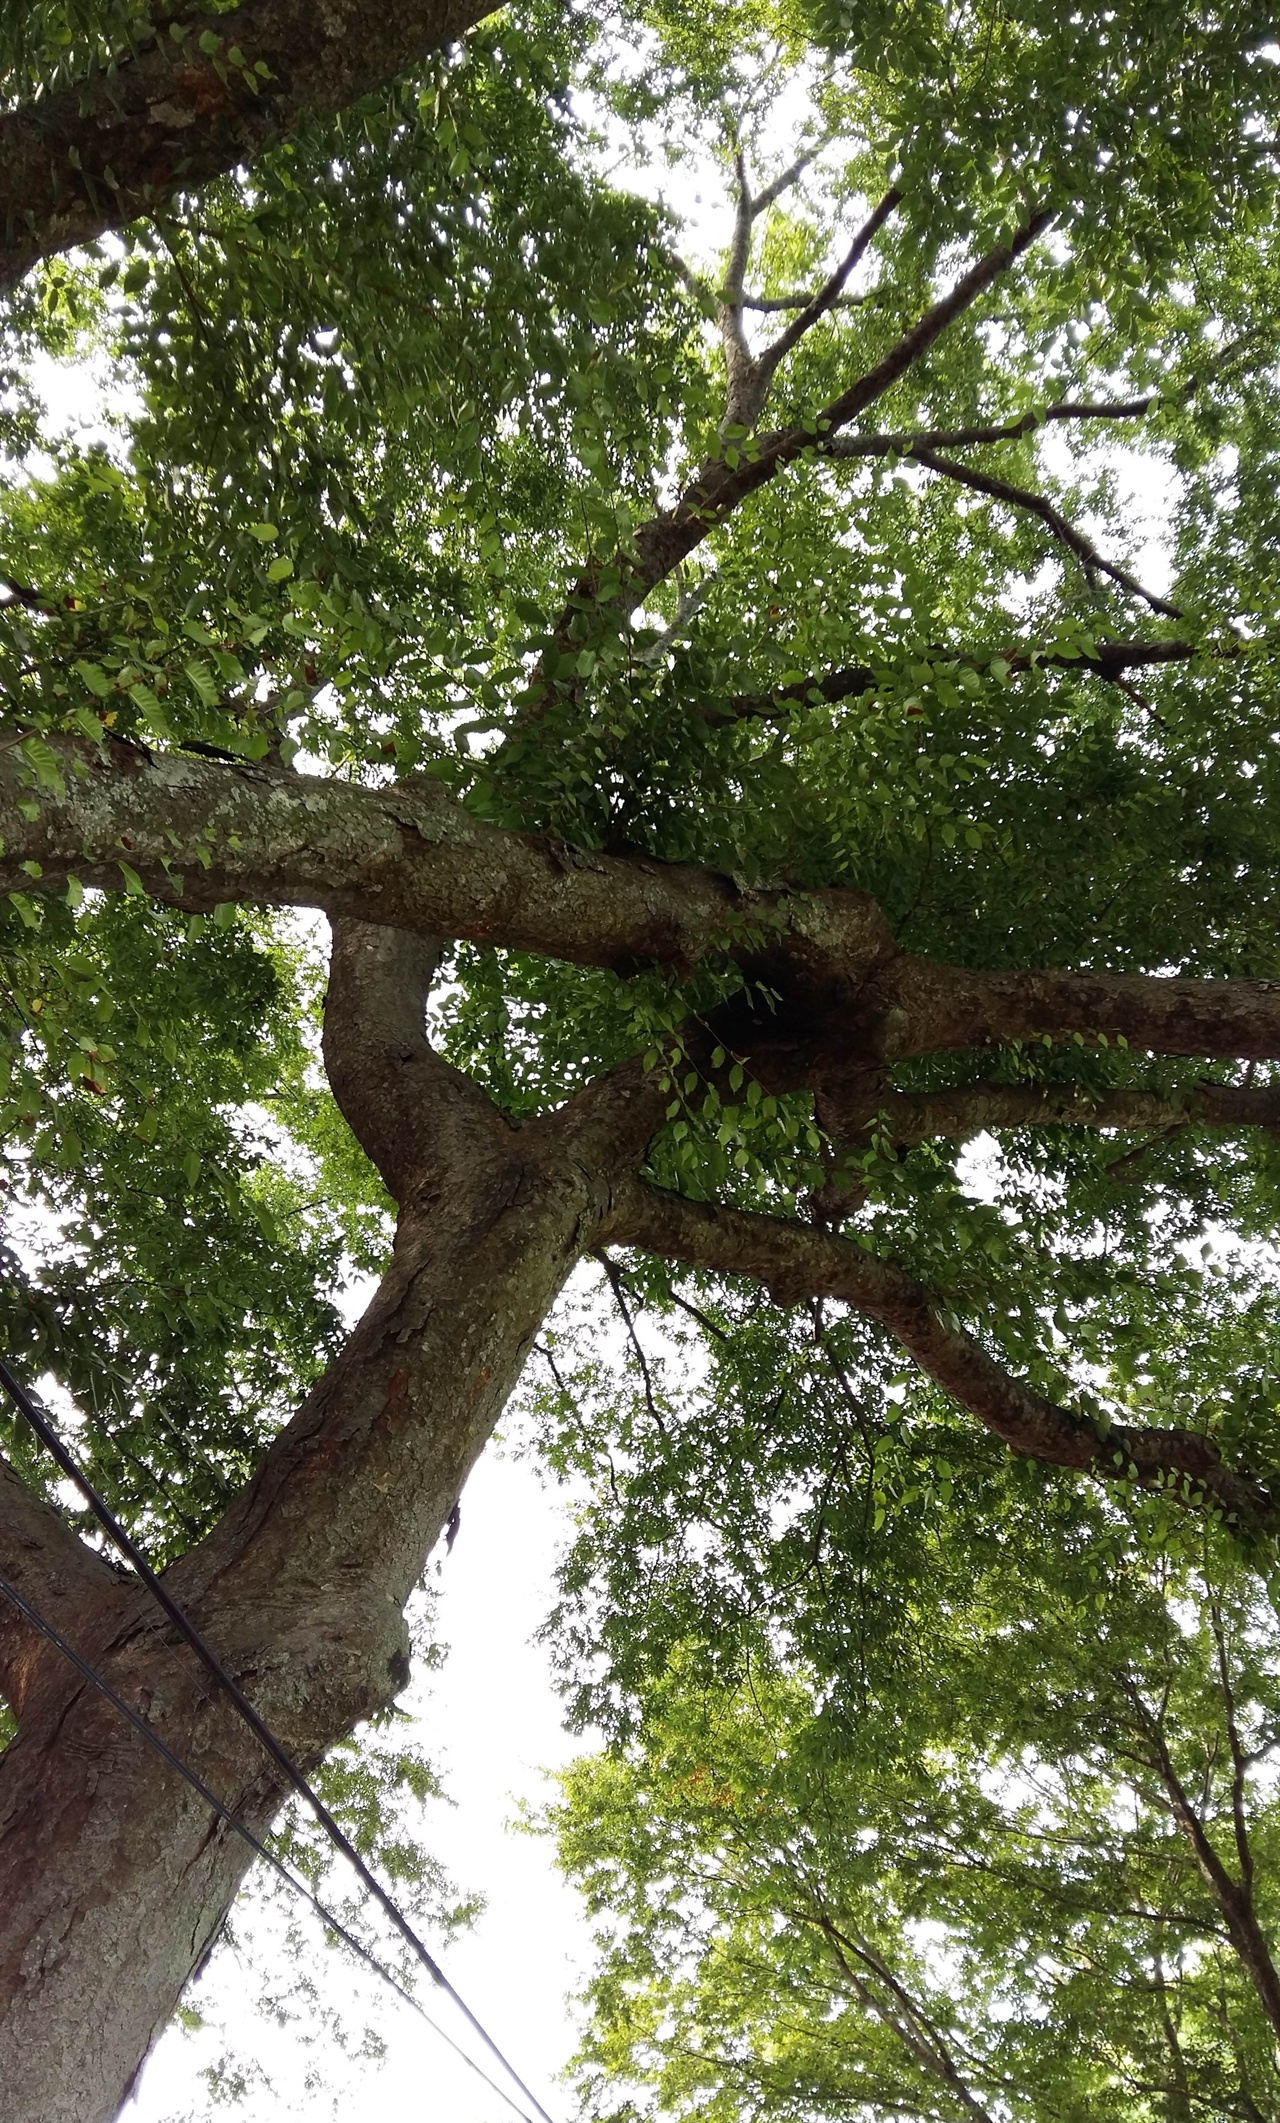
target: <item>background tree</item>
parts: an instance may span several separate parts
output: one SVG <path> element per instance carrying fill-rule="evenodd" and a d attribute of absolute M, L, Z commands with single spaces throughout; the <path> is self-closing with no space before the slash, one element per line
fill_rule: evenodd
<path fill-rule="evenodd" d="M 571 1769 L 552 1817 L 561 1858 L 602 1925 L 580 2073 L 588 2113 L 616 2115 L 929 2117 L 971 2123 L 991 2118 L 1186 2123 L 1198 2116 L 1265 2117 L 1276 2104 L 1275 1828 L 1276 1660 L 1274 1611 L 1239 1567 L 1169 1569 L 1087 1510 L 1075 1517 L 1073 1555 L 1014 1538 L 1017 1565 L 975 1546 L 970 1598 L 956 1601 L 949 1572 L 919 1578 L 909 1600 L 919 1656 L 859 1689 L 843 1661 L 829 1676 L 784 1660 L 757 1621 L 739 1632 L 739 1685 L 709 1684 L 696 1639 L 653 1680 L 631 1738 Z M 842 1584 L 851 1642 L 871 1595 Z"/>
<path fill-rule="evenodd" d="M 1265 1566 L 1276 1521 L 1272 1326 L 1264 1260 L 1221 1237 L 1207 1266 L 1187 1259 L 1206 1223 L 1255 1242 L 1272 1228 L 1280 1023 L 1274 894 L 1274 46 L 1262 11 L 1118 8 L 1101 25 L 1048 8 L 722 8 L 591 23 L 533 6 L 431 56 L 465 21 L 404 4 L 304 52 L 284 1 L 173 22 L 107 6 L 44 7 L 5 32 L 0 184 L 14 285 L 7 327 L 6 438 L 18 454 L 37 436 L 39 354 L 94 350 L 126 398 L 108 445 L 66 440 L 14 471 L 0 510 L 8 1170 L 15 1242 L 5 1303 L 9 1347 L 76 1395 L 93 1472 L 166 1560 L 166 1580 L 290 1748 L 312 1763 L 395 1697 L 408 1672 L 401 1610 L 573 1266 L 605 1251 L 613 1297 L 672 1305 L 705 1339 L 706 1421 L 666 1416 L 652 1386 L 558 1435 L 555 1452 L 613 1453 L 626 1543 L 605 1553 L 590 1522 L 569 1580 L 588 1699 L 625 1714 L 628 1688 L 692 1636 L 732 1676 L 721 1594 L 767 1602 L 788 1539 L 811 1577 L 840 1549 L 887 1590 L 867 1637 L 910 1652 L 910 1584 L 972 1539 L 1005 1556 L 1013 1528 L 1069 1541 L 1087 1474 L 1160 1545 L 1206 1518 Z M 0 1683 L 15 1729 L 0 1763 L 0 2044 L 17 2123 L 110 2117 L 237 1888 L 242 1852 L 12 1612 L 0 1620 Z M 6 1431 L 0 1565 L 256 1829 L 277 1814 L 281 1780 L 128 1580 L 49 1505 L 25 1440 Z M 727 254 L 703 273 L 674 220 L 605 176 L 606 156 L 625 139 L 654 156 L 702 141 L 735 203 Z M 1156 463 L 1174 495 L 1169 583 L 1138 574 L 1115 437 Z M 345 1339 L 328 1304 L 341 1252 L 383 1270 L 368 1312 Z M 302 906 L 331 919 L 321 1081 L 315 1066 L 313 945 L 279 910 Z M 974 1199 L 964 1146 L 985 1129 L 1004 1145 L 989 1199 Z M 900 1393 L 924 1393 L 938 1440 L 890 1420 Z M 876 1443 L 855 1482 L 841 1437 L 860 1409 Z M 613 1605 L 650 1569 L 672 1600 Z M 971 1459 L 1001 1498 L 988 1509 L 954 1473 Z"/>

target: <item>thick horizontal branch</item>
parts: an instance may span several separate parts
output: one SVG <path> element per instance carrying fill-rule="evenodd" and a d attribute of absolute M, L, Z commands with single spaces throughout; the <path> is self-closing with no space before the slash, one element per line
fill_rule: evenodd
<path fill-rule="evenodd" d="M 883 1010 L 882 1059 L 889 1060 L 958 1048 L 1049 1039 L 1091 1038 L 1170 1056 L 1271 1060 L 1280 1055 L 1280 980 L 1222 980 L 1041 970 L 991 972 L 949 966 L 902 953 L 875 976 L 877 1006 Z"/>
<path fill-rule="evenodd" d="M 794 1053 L 805 1080 L 929 1052 L 1048 1037 L 1119 1036 L 1150 1052 L 1209 1058 L 1280 1059 L 1280 981 L 1187 979 L 1042 970 L 992 972 L 937 963 L 901 952 L 876 902 L 855 891 L 750 890 L 717 871 L 578 849 L 556 839 L 511 832 L 475 817 L 430 775 L 379 789 L 184 754 L 151 755 L 132 745 L 61 740 L 52 747 L 65 777 L 62 791 L 34 790 L 17 747 L 0 753 L 0 891 L 28 893 L 76 879 L 108 890 L 143 890 L 166 904 L 199 910 L 230 900 L 304 906 L 430 937 L 468 940 L 625 972 L 654 965 L 681 971 L 711 960 L 732 961 L 787 991 L 784 1015 L 739 1028 L 763 1046 Z"/>
<path fill-rule="evenodd" d="M 1280 1527 L 1280 1508 L 1265 1485 L 1225 1466 L 1211 1440 L 1179 1428 L 1112 1427 L 1104 1437 L 1091 1423 L 1038 1393 L 1006 1370 L 944 1308 L 942 1301 L 903 1270 L 828 1232 L 743 1211 L 688 1200 L 637 1181 L 618 1208 L 610 1230 L 610 1239 L 698 1268 L 762 1282 L 784 1306 L 815 1296 L 834 1298 L 878 1322 L 903 1346 L 919 1367 L 1017 1455 L 1029 1459 L 1217 1504 L 1238 1521 L 1269 1531 Z"/>
<path fill-rule="evenodd" d="M 185 753 L 152 755 L 118 742 L 103 748 L 65 739 L 53 746 L 64 773 L 63 792 L 33 791 L 16 750 L 0 752 L 0 892 L 62 884 L 69 876 L 109 890 L 142 888 L 163 903 L 201 911 L 228 899 L 303 906 L 432 937 L 469 939 L 624 972 L 646 964 L 689 968 L 717 954 L 746 958 L 767 943 L 818 969 L 840 966 L 862 973 L 894 950 L 892 935 L 874 901 L 854 892 L 751 892 L 717 871 L 581 850 L 559 840 L 506 831 L 473 816 L 430 775 L 375 790 L 252 764 L 235 765 Z"/>
<path fill-rule="evenodd" d="M 1197 1125 L 1232 1131 L 1254 1127 L 1280 1131 L 1280 1088 L 1203 1084 L 1164 1093 L 1119 1089 L 1094 1098 L 1074 1087 L 1015 1086 L 983 1082 L 953 1090 L 918 1093 L 886 1091 L 869 1100 L 857 1123 L 904 1149 L 938 1138 L 966 1141 L 985 1131 L 1022 1128 L 1079 1127 L 1104 1131 L 1169 1131 Z"/>
<path fill-rule="evenodd" d="M 490 0 L 344 0 L 341 6 L 316 6 L 313 0 L 250 0 L 225 14 L 164 9 L 154 31 L 82 82 L 0 116 L 0 292 L 14 284 L 36 260 L 122 227 L 174 196 L 252 160 L 310 113 L 332 113 L 408 70 L 491 11 Z"/>

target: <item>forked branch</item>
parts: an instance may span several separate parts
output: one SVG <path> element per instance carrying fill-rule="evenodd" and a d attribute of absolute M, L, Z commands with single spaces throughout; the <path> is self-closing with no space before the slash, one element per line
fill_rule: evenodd
<path fill-rule="evenodd" d="M 780 364 L 809 331 L 837 305 L 853 272 L 902 196 L 898 188 L 890 188 L 860 227 L 845 254 L 828 279 L 777 337 L 757 355 L 752 356 L 743 325 L 743 281 L 749 258 L 750 226 L 761 205 L 742 190 L 726 282 L 726 296 L 721 313 L 729 385 L 721 436 L 743 436 L 754 430 Z"/>
<path fill-rule="evenodd" d="M 637 606 L 695 550 L 712 529 L 727 520 L 748 497 L 765 486 L 790 464 L 813 454 L 885 394 L 1022 255 L 1053 222 L 1051 210 L 1037 210 L 1004 241 L 994 246 L 940 298 L 926 309 L 874 365 L 807 421 L 761 436 L 741 450 L 731 446 L 705 462 L 673 507 L 658 514 L 637 530 L 629 552 L 594 557 L 579 576 L 552 634 L 556 654 L 565 652 L 601 605 L 601 583 L 610 579 L 607 609 Z M 527 716 L 536 719 L 552 696 L 548 682 L 535 679 Z M 887 194 L 871 218 L 877 227 L 892 209 L 893 197 Z M 864 248 L 876 231 L 866 224 L 855 241 Z"/>

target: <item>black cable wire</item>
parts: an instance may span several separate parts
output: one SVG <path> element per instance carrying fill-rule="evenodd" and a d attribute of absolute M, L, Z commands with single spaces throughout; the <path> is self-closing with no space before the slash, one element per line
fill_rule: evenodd
<path fill-rule="evenodd" d="M 78 1464 L 40 1403 L 0 1360 L 0 1384 L 68 1479 L 76 1486 L 103 1527 L 268 1754 L 310 1806 L 317 1820 L 438 1986 L 448 1995 L 543 2123 L 552 2120 L 448 1978 L 297 1765 L 151 1567 L 147 1559 Z"/>
<path fill-rule="evenodd" d="M 524 2123 L 530 2120 L 516 2102 L 426 2011 L 419 2000 L 365 1946 L 202 1779 L 196 1771 L 183 1761 L 148 1723 L 14 1586 L 0 1575 L 0 1593 L 60 1651 L 76 1669 L 254 1852 L 309 1904 L 325 1924 L 347 1947 L 388 1984 Z"/>

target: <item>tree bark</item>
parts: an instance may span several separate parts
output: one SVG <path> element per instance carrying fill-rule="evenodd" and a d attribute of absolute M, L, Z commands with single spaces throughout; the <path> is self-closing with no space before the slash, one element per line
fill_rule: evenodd
<path fill-rule="evenodd" d="M 369 1077 L 344 1081 L 345 1102 L 383 1108 L 374 1128 L 390 1140 L 394 1106 L 435 1115 L 407 1172 L 393 1260 L 363 1319 L 218 1526 L 166 1574 L 169 1586 L 293 1755 L 307 1765 L 405 1686 L 408 1668 L 402 1608 L 516 1380 L 527 1349 L 579 1254 L 609 1230 L 610 1176 L 619 1160 L 634 1162 L 653 1123 L 652 1103 L 625 1075 L 578 1098 L 549 1122 L 512 1128 L 478 1091 L 431 1055 L 412 1010 L 387 1010 L 363 1050 Z M 212 1938 L 247 1866 L 247 1851 L 51 1647 L 22 1642 L 20 1688 L 6 1682 L 20 1731 L 0 1760 L 0 2068 L 6 2123 L 108 2123 L 127 2096 L 142 2062 Z M 93 1582 L 60 1587 L 46 1568 L 38 1588 L 59 1627 L 195 1770 L 261 1834 L 284 1797 L 276 1770 L 141 1589 L 89 1558 Z M 344 994 L 329 1016 L 332 1039 L 406 969 L 405 955 L 366 930 L 346 937 Z M 24 1541 L 39 1561 L 46 1529 L 38 1506 L 11 1535 L 0 1517 L 0 1565 L 10 1566 Z M 382 1063 L 416 1038 L 421 1045 L 407 1083 L 386 1074 Z"/>
<path fill-rule="evenodd" d="M 230 13 L 213 14 L 161 8 L 153 32 L 78 82 L 0 116 L 0 294 L 9 288 L 39 259 L 102 235 L 256 156 L 310 113 L 334 112 L 407 70 L 490 12 L 489 0 L 288 0 L 248 0 Z"/>

